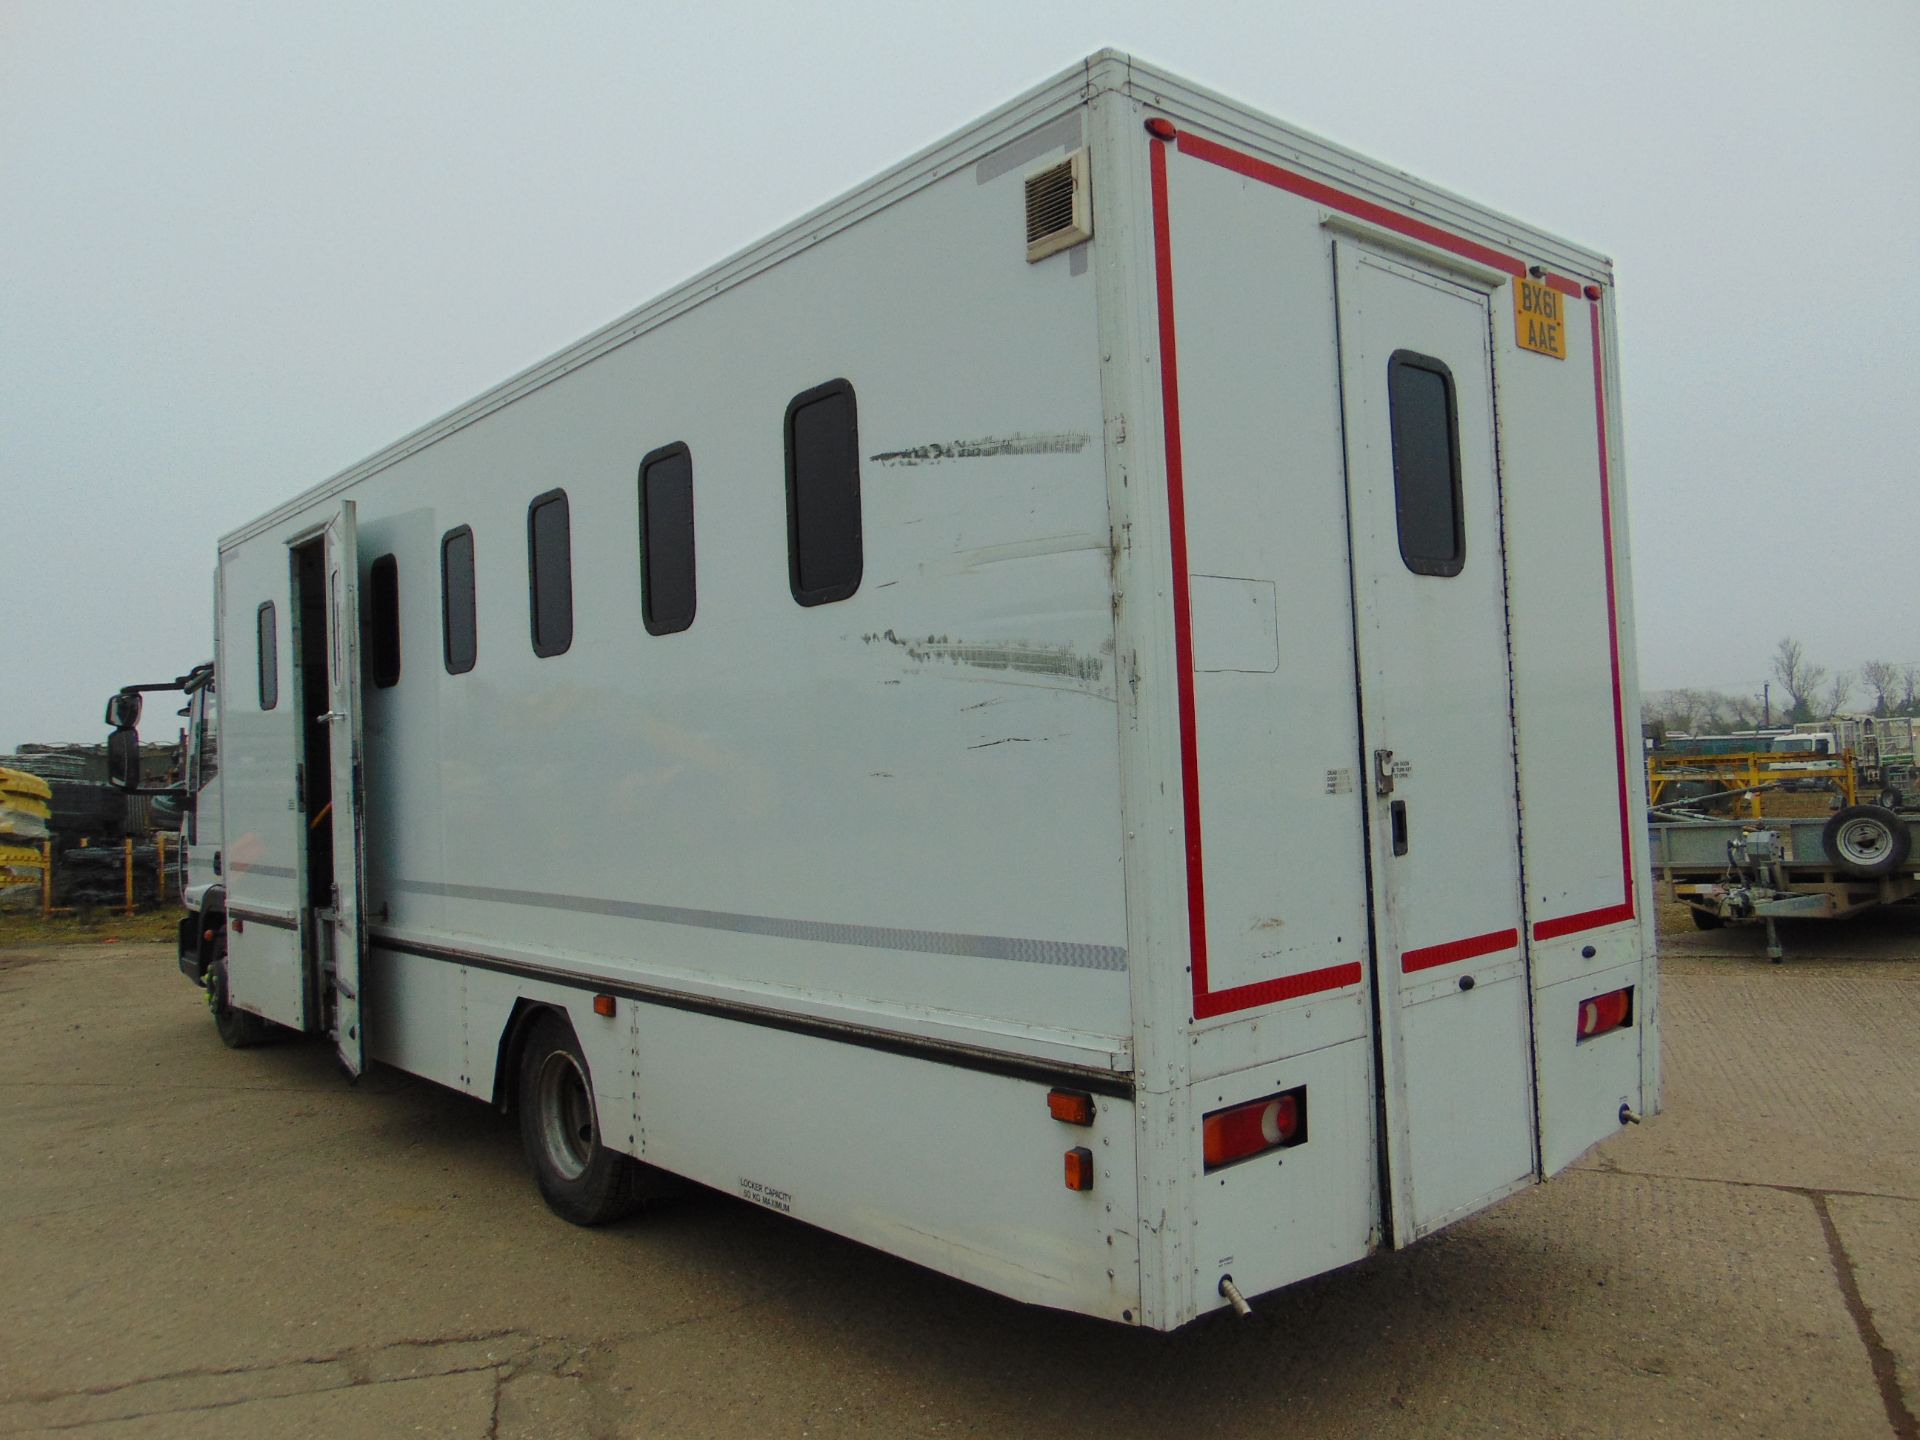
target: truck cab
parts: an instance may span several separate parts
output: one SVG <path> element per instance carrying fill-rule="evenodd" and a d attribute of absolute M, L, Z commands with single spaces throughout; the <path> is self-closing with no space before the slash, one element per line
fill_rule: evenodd
<path fill-rule="evenodd" d="M 128 793 L 158 796 L 179 805 L 182 815 L 179 891 L 185 910 L 178 927 L 179 968 L 197 984 L 204 984 L 206 966 L 223 941 L 225 889 L 222 873 L 223 818 L 219 771 L 218 704 L 213 662 L 209 661 L 170 681 L 124 687 L 109 699 L 106 718 L 113 731 L 108 744 L 109 782 Z M 183 692 L 187 703 L 179 712 L 186 720 L 178 782 L 149 788 L 141 783 L 138 726 L 146 693 Z"/>

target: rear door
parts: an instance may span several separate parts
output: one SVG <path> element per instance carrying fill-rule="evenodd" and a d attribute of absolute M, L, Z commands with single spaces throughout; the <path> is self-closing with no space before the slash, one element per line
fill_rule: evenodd
<path fill-rule="evenodd" d="M 1336 248 L 1341 373 L 1361 723 L 1366 757 L 1376 989 L 1384 1098 L 1389 1223 L 1393 1244 L 1404 1244 L 1526 1182 L 1537 1172 L 1529 991 L 1526 968 L 1488 295 L 1417 266 L 1342 241 Z"/>
<path fill-rule="evenodd" d="M 333 1033 L 342 1063 L 353 1076 L 361 1073 L 365 1064 L 364 1028 L 360 1011 L 361 973 L 366 944 L 362 913 L 364 882 L 363 728 L 360 680 L 358 570 L 355 502 L 344 501 L 324 532 L 326 591 L 328 710 L 325 719 L 330 726 L 331 804 L 335 886 L 330 970 Z"/>

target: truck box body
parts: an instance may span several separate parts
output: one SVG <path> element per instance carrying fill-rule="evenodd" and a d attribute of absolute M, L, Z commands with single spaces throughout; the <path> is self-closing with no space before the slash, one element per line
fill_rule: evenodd
<path fill-rule="evenodd" d="M 477 1097 L 507 1099 L 515 1019 L 540 1006 L 567 1016 L 589 1065 L 601 1136 L 626 1154 L 1019 1299 L 1165 1329 L 1253 1295 L 1414 1239 L 1553 1172 L 1658 1100 L 1656 978 L 1645 874 L 1643 792 L 1626 722 L 1635 712 L 1608 262 L 1109 51 L 221 541 L 217 589 L 224 906 L 232 1003 Z M 1290 1095 L 1288 1143 L 1209 1165 L 1206 1115 Z M 1595 998 L 1626 991 L 1626 1019 L 1585 1039 Z M 1091 1097 L 1091 1125 L 1054 1118 L 1052 1090 Z"/>

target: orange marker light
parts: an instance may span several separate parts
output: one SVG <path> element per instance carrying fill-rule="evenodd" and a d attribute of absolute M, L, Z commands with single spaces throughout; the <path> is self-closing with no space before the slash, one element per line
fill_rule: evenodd
<path fill-rule="evenodd" d="M 1068 1189 L 1081 1192 L 1090 1191 L 1093 1187 L 1093 1157 L 1088 1147 L 1076 1147 L 1065 1152 L 1065 1184 Z"/>
<path fill-rule="evenodd" d="M 1079 1126 L 1089 1126 L 1093 1123 L 1094 1109 L 1091 1095 L 1086 1092 L 1061 1089 L 1054 1089 L 1048 1093 L 1048 1105 L 1051 1116 L 1056 1120 Z"/>
<path fill-rule="evenodd" d="M 614 995 L 600 994 L 595 996 L 592 1003 L 595 1014 L 604 1017 L 613 1017 L 616 1012 L 616 1003 Z"/>

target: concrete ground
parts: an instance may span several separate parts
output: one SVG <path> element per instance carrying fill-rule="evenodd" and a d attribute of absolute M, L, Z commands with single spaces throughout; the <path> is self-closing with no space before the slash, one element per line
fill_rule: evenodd
<path fill-rule="evenodd" d="M 503 1437 L 768 1435 L 1451 1436 L 1920 1437 L 1920 914 L 1790 928 L 1786 965 L 1766 964 L 1755 932 L 1674 933 L 1663 972 L 1669 1113 L 1608 1143 L 1567 1175 L 1424 1243 L 1262 1299 L 1251 1322 L 1220 1316 L 1166 1337 L 1018 1306 L 720 1195 L 698 1191 L 632 1223 L 588 1233 L 549 1216 L 524 1172 L 511 1122 L 480 1105 L 385 1071 L 348 1090 L 322 1047 L 299 1043 L 228 1053 L 163 946 L 15 948 L 0 959 L 0 1435 L 91 1437 Z"/>

